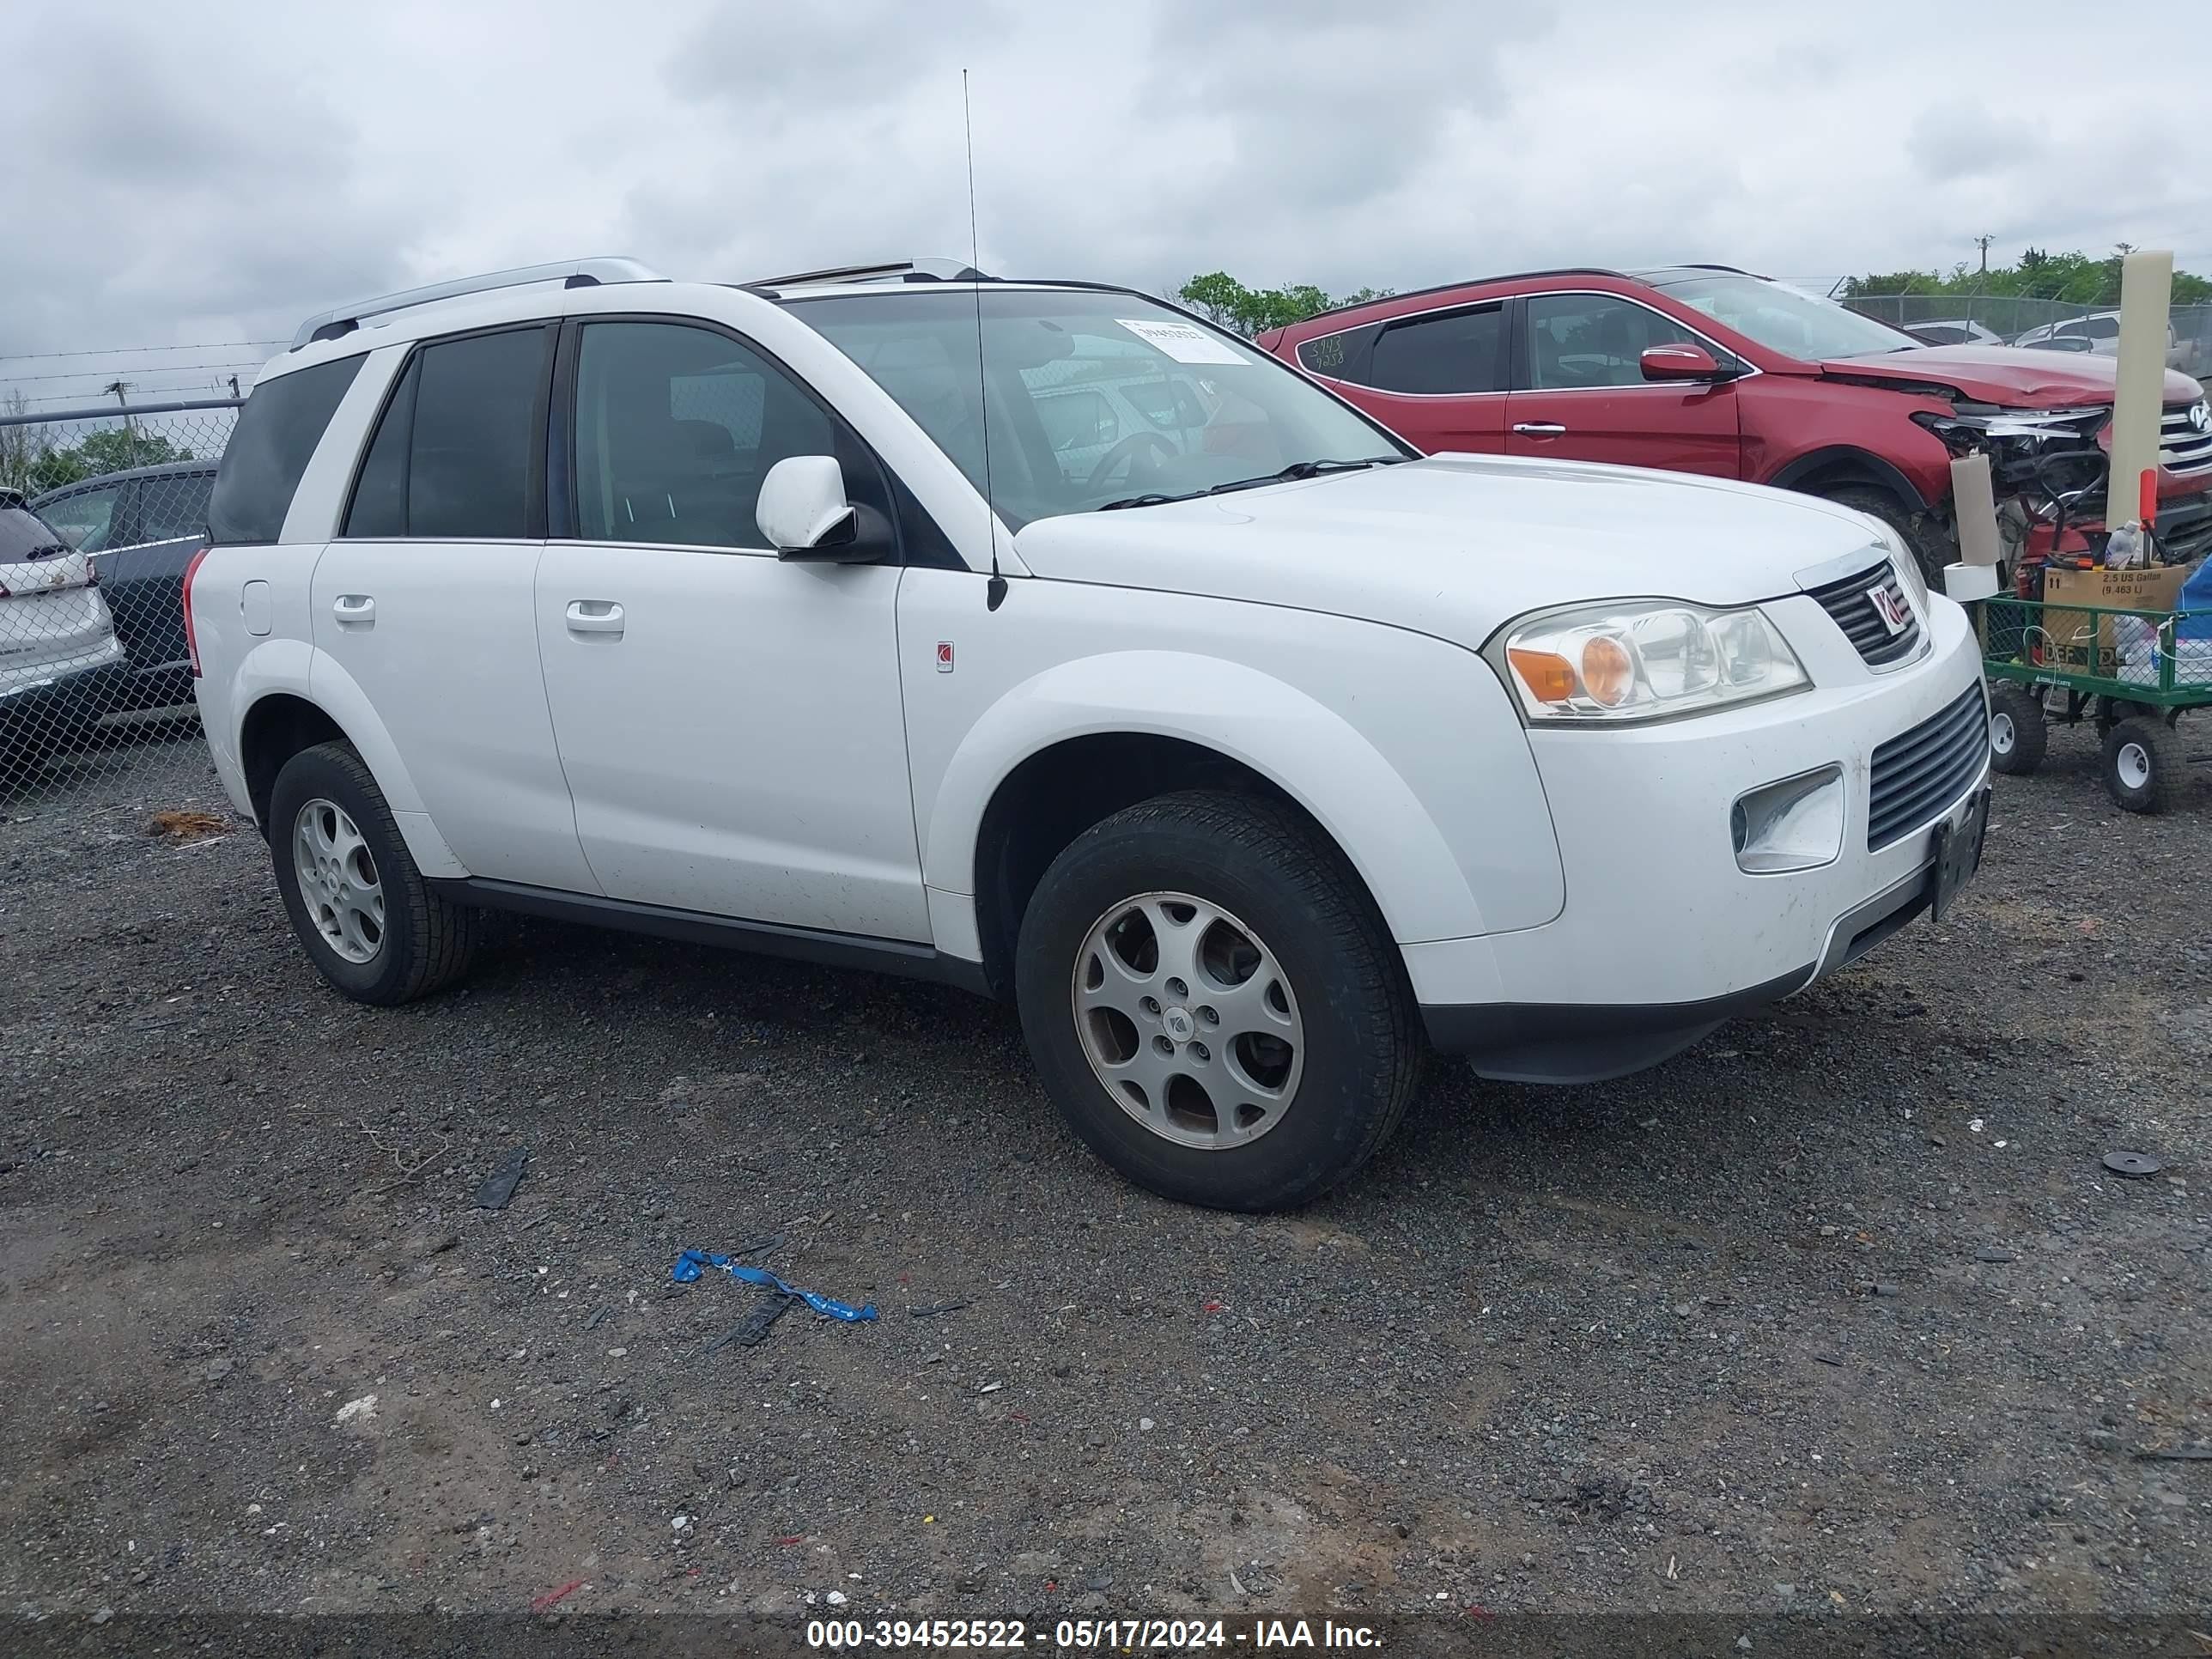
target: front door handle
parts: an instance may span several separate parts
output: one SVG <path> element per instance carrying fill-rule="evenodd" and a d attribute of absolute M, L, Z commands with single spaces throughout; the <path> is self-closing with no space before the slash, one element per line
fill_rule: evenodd
<path fill-rule="evenodd" d="M 372 596 L 359 594 L 341 594 L 336 598 L 332 609 L 335 618 L 341 624 L 372 626 L 375 618 L 375 604 Z"/>
<path fill-rule="evenodd" d="M 1564 435 L 1568 430 L 1564 425 L 1553 422 L 1520 422 L 1513 425 L 1512 431 L 1518 434 L 1538 436 L 1551 436 Z"/>
<path fill-rule="evenodd" d="M 565 618 L 568 629 L 573 634 L 594 634 L 621 635 L 624 628 L 624 612 L 621 604 L 609 601 L 577 599 L 570 601 L 566 608 Z"/>

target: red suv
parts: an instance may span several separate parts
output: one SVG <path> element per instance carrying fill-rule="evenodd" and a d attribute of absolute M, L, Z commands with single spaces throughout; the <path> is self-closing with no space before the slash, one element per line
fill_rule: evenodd
<path fill-rule="evenodd" d="M 1876 514 L 1902 532 L 1932 578 L 1957 554 L 1948 465 L 1954 457 L 1985 450 L 1991 457 L 2002 532 L 2013 551 L 2070 550 L 2100 544 L 2115 360 L 1982 345 L 1934 346 L 1836 304 L 1728 266 L 1693 265 L 1627 274 L 1595 268 L 1545 270 L 1449 285 L 1337 310 L 1260 336 L 1256 343 L 1319 378 L 1425 451 L 1475 451 L 1701 472 L 1806 491 Z M 2171 370 L 2166 377 L 2160 524 L 2170 557 L 2195 554 L 2212 543 L 2212 412 L 2197 382 Z"/>

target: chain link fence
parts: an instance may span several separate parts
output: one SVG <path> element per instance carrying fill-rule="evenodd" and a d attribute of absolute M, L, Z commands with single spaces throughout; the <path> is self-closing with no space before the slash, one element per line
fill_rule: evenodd
<path fill-rule="evenodd" d="M 2113 356 L 2117 350 L 2118 305 L 2092 305 L 1997 295 L 1909 295 L 1856 297 L 1844 301 L 1850 308 L 1911 331 L 1932 344 L 2007 343 L 2042 349 Z M 2212 375 L 2212 305 L 2173 306 L 2170 312 L 2169 366 L 2201 380 Z"/>
<path fill-rule="evenodd" d="M 240 404 L 226 399 L 0 416 L 0 808 L 19 817 L 62 793 L 102 781 L 134 798 L 109 803 L 118 812 L 227 811 L 200 734 L 180 600 L 185 568 L 204 543 L 210 489 Z"/>

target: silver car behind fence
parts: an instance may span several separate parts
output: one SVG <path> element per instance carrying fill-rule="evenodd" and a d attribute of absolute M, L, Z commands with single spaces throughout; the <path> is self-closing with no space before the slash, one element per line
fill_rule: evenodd
<path fill-rule="evenodd" d="M 20 816 L 74 791 L 122 786 L 112 807 L 120 817 L 170 810 L 227 810 L 200 737 L 181 596 L 184 573 L 205 541 L 209 491 L 237 415 L 234 399 L 48 413 L 0 412 L 0 810 Z"/>

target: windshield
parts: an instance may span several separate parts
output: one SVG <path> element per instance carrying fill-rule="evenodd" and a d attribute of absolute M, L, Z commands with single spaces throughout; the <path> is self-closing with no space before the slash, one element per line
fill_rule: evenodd
<path fill-rule="evenodd" d="M 1668 295 L 1739 331 L 1769 349 L 1808 361 L 1877 354 L 1917 348 L 1923 343 L 1899 330 L 1836 304 L 1759 278 L 1741 275 L 1702 276 L 1662 285 Z"/>
<path fill-rule="evenodd" d="M 977 294 L 968 287 L 941 290 L 919 286 L 792 301 L 790 307 L 868 374 L 925 429 L 1012 527 L 1052 516 L 1182 495 L 1315 462 L 1403 459 L 1414 452 L 1268 355 L 1143 298 L 1121 292 L 1018 289 L 981 293 L 983 374 L 978 374 Z M 988 488 L 981 404 L 988 402 Z"/>

